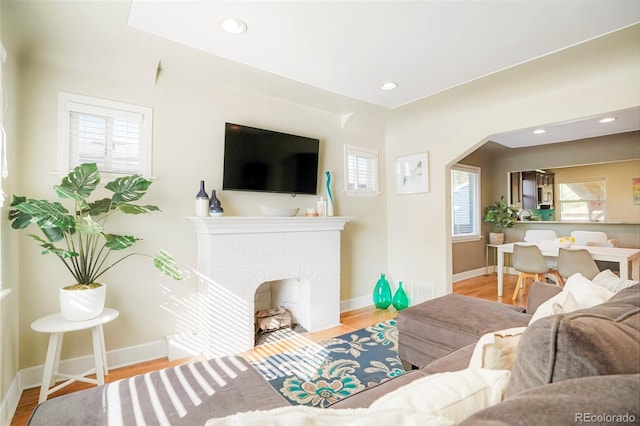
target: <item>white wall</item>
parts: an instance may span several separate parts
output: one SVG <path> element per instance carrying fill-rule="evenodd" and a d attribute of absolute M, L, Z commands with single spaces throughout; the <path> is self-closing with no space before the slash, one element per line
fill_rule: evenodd
<path fill-rule="evenodd" d="M 640 25 L 627 29 L 573 48 L 465 85 L 395 110 L 387 122 L 386 150 L 388 171 L 392 169 L 395 156 L 430 150 L 431 190 L 428 194 L 398 196 L 392 192 L 392 174 L 388 173 L 388 247 L 389 274 L 410 280 L 432 282 L 438 296 L 451 291 L 451 259 L 449 174 L 448 167 L 486 141 L 487 136 L 496 133 L 578 118 L 640 105 L 640 87 L 637 83 L 640 72 Z"/>
<path fill-rule="evenodd" d="M 20 162 L 21 193 L 34 197 L 52 197 L 51 186 L 59 182 L 59 177 L 50 173 L 56 167 L 56 116 L 57 94 L 58 90 L 149 106 L 154 110 L 153 173 L 157 178 L 143 202 L 160 206 L 163 212 L 143 217 L 127 217 L 127 221 L 118 221 L 117 225 L 144 239 L 138 249 L 153 253 L 161 248 L 168 250 L 182 265 L 195 266 L 195 232 L 185 217 L 194 215 L 194 200 L 200 179 L 205 179 L 208 192 L 215 188 L 227 215 L 260 216 L 259 205 L 314 207 L 318 197 L 221 191 L 225 121 L 229 121 L 321 138 L 320 170 L 333 170 L 337 215 L 356 217 L 343 234 L 341 283 L 343 300 L 369 294 L 379 269 L 384 271 L 386 263 L 386 233 L 385 198 L 364 199 L 343 196 L 342 189 L 343 144 L 348 143 L 379 149 L 384 165 L 384 120 L 380 118 L 380 109 L 364 106 L 347 117 L 301 105 L 218 86 L 175 72 L 163 71 L 155 85 L 152 72 L 147 79 L 138 78 L 145 73 L 137 72 L 130 77 L 107 75 L 86 65 L 81 69 L 61 65 L 56 61 L 39 57 L 25 62 L 20 70 L 23 77 L 22 92 Z M 192 277 L 184 282 L 174 282 L 158 275 L 149 260 L 139 257 L 130 259 L 105 275 L 104 280 L 109 286 L 106 305 L 119 309 L 121 316 L 105 329 L 108 350 L 156 341 L 167 335 L 193 327 L 196 280 Z M 40 249 L 22 232 L 20 252 L 21 265 L 20 294 L 20 368 L 43 364 L 47 337 L 32 332 L 28 325 L 38 317 L 57 311 L 57 289 L 70 281 L 56 257 L 40 256 Z M 66 336 L 62 357 L 67 358 L 90 353 L 89 337 L 78 334 Z M 370 270 L 371 262 L 379 267 Z M 320 190 L 325 180 L 319 179 Z"/>

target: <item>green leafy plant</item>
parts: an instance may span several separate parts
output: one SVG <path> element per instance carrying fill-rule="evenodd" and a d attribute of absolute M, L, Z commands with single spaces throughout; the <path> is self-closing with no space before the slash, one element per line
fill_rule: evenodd
<path fill-rule="evenodd" d="M 517 220 L 518 207 L 512 205 L 508 205 L 504 200 L 504 196 L 501 196 L 500 200 L 485 208 L 484 215 L 484 222 L 491 223 L 498 232 L 505 228 L 509 228 L 513 226 Z"/>
<path fill-rule="evenodd" d="M 95 287 L 97 279 L 110 269 L 130 256 L 139 255 L 153 257 L 154 265 L 164 274 L 176 280 L 182 279 L 182 274 L 171 255 L 164 251 L 155 256 L 133 252 L 116 257 L 118 253 L 133 246 L 140 239 L 130 235 L 119 235 L 106 232 L 105 226 L 110 216 L 117 212 L 137 215 L 161 210 L 157 206 L 133 204 L 145 195 L 152 182 L 138 175 L 120 177 L 106 184 L 104 188 L 113 193 L 111 197 L 89 202 L 88 199 L 100 183 L 100 175 L 96 163 L 86 163 L 78 166 L 61 180 L 61 184 L 53 186 L 58 200 L 68 200 L 74 204 L 71 212 L 59 201 L 36 200 L 14 195 L 9 214 L 12 228 L 18 230 L 26 228 L 32 224 L 36 224 L 42 232 L 44 238 L 34 234 L 28 234 L 44 249 L 41 254 L 54 254 L 59 258 L 81 287 Z"/>

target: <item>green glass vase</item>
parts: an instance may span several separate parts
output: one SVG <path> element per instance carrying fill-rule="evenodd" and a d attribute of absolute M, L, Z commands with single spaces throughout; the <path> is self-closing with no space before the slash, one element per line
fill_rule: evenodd
<path fill-rule="evenodd" d="M 398 311 L 405 309 L 409 306 L 409 300 L 407 295 L 403 288 L 401 280 L 398 284 L 398 288 L 396 291 L 392 301 L 394 308 Z"/>
<path fill-rule="evenodd" d="M 392 301 L 392 296 L 391 289 L 389 283 L 385 278 L 385 274 L 381 274 L 381 276 L 376 285 L 374 289 L 373 296 L 373 301 L 377 309 L 387 309 L 391 305 Z"/>

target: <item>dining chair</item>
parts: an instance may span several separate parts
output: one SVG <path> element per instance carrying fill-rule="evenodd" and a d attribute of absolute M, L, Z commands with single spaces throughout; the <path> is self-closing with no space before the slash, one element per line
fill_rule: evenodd
<path fill-rule="evenodd" d="M 518 278 L 513 295 L 512 300 L 516 299 L 520 289 L 522 287 L 524 293 L 524 288 L 528 277 L 538 281 L 545 281 L 545 274 L 551 274 L 555 275 L 558 284 L 561 280 L 557 270 L 550 268 L 547 263 L 538 246 L 534 245 L 514 244 L 513 253 L 513 268 L 519 272 Z"/>
<path fill-rule="evenodd" d="M 579 273 L 586 278 L 590 280 L 594 278 L 600 271 L 597 265 L 588 250 L 582 249 L 559 248 L 558 261 L 558 266 L 557 270 L 561 280 L 570 276 L 576 273 Z"/>
<path fill-rule="evenodd" d="M 575 239 L 574 244 L 578 246 L 585 246 L 589 245 L 602 244 L 611 244 L 610 247 L 617 247 L 617 241 L 614 239 L 609 239 L 607 233 L 599 231 L 584 231 L 578 230 L 571 232 L 571 236 Z"/>
<path fill-rule="evenodd" d="M 535 244 L 542 244 L 546 243 L 551 244 L 557 237 L 557 233 L 553 230 L 525 230 L 524 240 L 525 242 Z M 554 269 L 557 267 L 557 257 L 545 256 L 544 258 L 549 268 Z"/>

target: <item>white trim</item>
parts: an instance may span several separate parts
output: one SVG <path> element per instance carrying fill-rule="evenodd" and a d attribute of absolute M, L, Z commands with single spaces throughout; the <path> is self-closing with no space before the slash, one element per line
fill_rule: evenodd
<path fill-rule="evenodd" d="M 165 340 L 159 340 L 152 342 L 113 350 L 107 352 L 107 363 L 110 369 L 114 369 L 164 357 L 167 355 Z M 94 358 L 93 354 L 83 356 L 60 361 L 60 371 L 71 374 L 79 374 L 94 367 Z M 20 370 L 18 374 L 22 390 L 40 386 L 43 377 L 44 365 L 40 365 Z"/>
<path fill-rule="evenodd" d="M 12 419 L 15 414 L 22 392 L 22 388 L 20 385 L 20 379 L 18 373 L 12 381 L 3 399 L 0 403 L 0 425 L 10 425 Z"/>
<path fill-rule="evenodd" d="M 368 295 L 341 301 L 340 304 L 340 311 L 341 313 L 363 308 L 373 305 L 372 295 Z"/>

